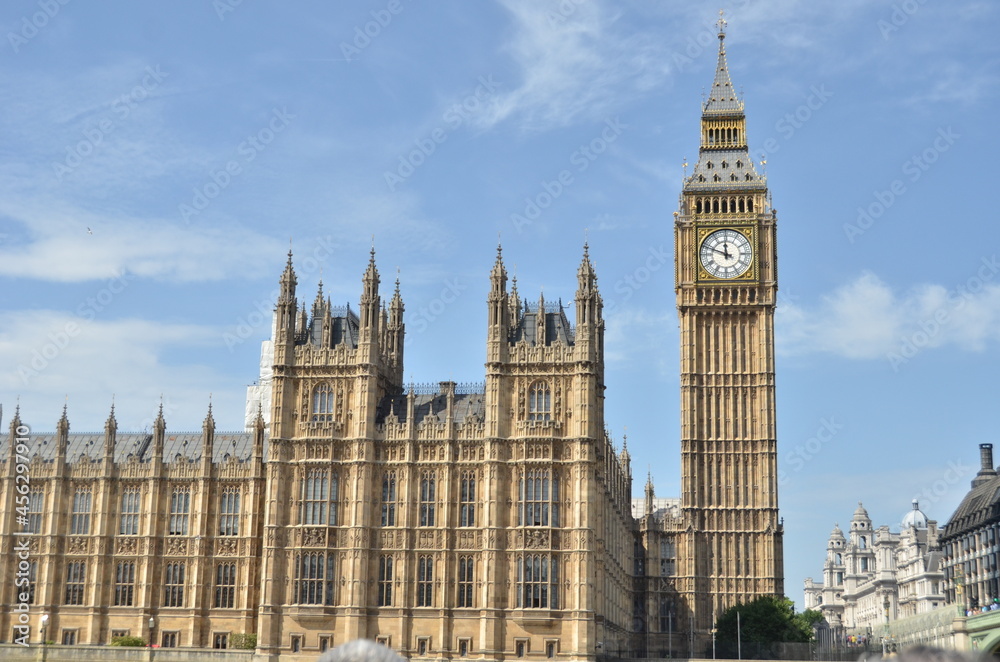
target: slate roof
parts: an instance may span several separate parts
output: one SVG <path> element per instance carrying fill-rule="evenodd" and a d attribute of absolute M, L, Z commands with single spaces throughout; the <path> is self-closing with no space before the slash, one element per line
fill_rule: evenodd
<path fill-rule="evenodd" d="M 440 393 L 415 394 L 414 411 L 415 425 L 434 418 L 439 421 L 444 422 L 447 403 L 447 395 Z M 485 388 L 483 392 L 463 393 L 456 393 L 454 397 L 453 413 L 456 424 L 461 424 L 468 417 L 477 417 L 480 421 L 485 419 Z M 407 394 L 382 397 L 376 409 L 376 423 L 382 424 L 391 411 L 402 423 L 407 421 Z"/>
<path fill-rule="evenodd" d="M 703 109 L 704 115 L 742 115 L 744 107 L 742 100 L 738 97 L 732 83 L 728 69 L 724 44 L 724 33 L 719 33 L 720 45 L 717 65 L 712 87 Z"/>
<path fill-rule="evenodd" d="M 224 462 L 231 456 L 243 461 L 252 457 L 253 433 L 241 432 L 216 432 L 212 459 L 214 463 Z M 182 432 L 165 435 L 163 461 L 170 462 L 182 460 L 199 461 L 202 456 L 202 432 Z M 151 458 L 153 435 L 148 433 L 117 433 L 114 454 L 115 463 L 124 463 L 134 456 L 144 462 Z M 68 434 L 67 460 L 72 463 L 84 457 L 100 462 L 103 456 L 104 433 L 85 433 Z M 55 432 L 29 435 L 29 445 L 32 450 L 32 457 L 39 456 L 45 461 L 55 461 L 58 436 Z M 9 434 L 1 434 L 0 439 L 0 459 L 6 459 L 9 448 Z M 265 455 L 267 441 L 265 436 Z"/>
<path fill-rule="evenodd" d="M 538 304 L 530 304 L 524 302 L 524 311 L 516 326 L 511 331 L 511 341 L 515 343 L 524 340 L 530 344 L 535 345 L 536 330 L 540 314 L 544 314 L 546 323 L 545 345 L 550 345 L 558 340 L 567 345 L 573 345 L 575 335 L 561 302 L 553 304 L 545 304 L 543 313 L 539 313 Z"/>
<path fill-rule="evenodd" d="M 684 190 L 702 190 L 723 189 L 727 191 L 743 189 L 760 190 L 766 186 L 766 179 L 756 171 L 748 149 L 702 149 L 692 175 L 686 180 L 684 186 Z"/>
<path fill-rule="evenodd" d="M 977 529 L 986 524 L 1000 520 L 1000 476 L 996 476 L 972 488 L 966 495 L 944 528 L 941 538 L 948 539 L 969 531 Z"/>

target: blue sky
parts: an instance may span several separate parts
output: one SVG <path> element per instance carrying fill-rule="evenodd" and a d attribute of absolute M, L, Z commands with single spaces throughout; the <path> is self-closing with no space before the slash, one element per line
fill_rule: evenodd
<path fill-rule="evenodd" d="M 717 3 L 500 1 L 494 2 L 258 2 L 96 3 L 10 0 L 1 7 L 0 191 L 0 396 L 7 422 L 16 400 L 35 430 L 53 430 L 65 400 L 74 432 L 101 429 L 113 396 L 122 429 L 148 427 L 162 396 L 170 430 L 198 430 L 211 396 L 220 428 L 241 428 L 246 385 L 255 379 L 272 296 L 292 240 L 302 299 L 311 302 L 320 276 L 334 303 L 356 302 L 373 234 L 385 292 L 398 270 L 407 311 L 406 376 L 416 382 L 482 380 L 488 276 L 499 234 L 522 296 L 572 299 L 582 244 L 588 236 L 607 308 L 607 422 L 619 443 L 627 428 L 637 495 L 651 470 L 659 497 L 679 494 L 678 335 L 673 289 L 672 219 L 687 161 L 697 156 L 700 104 L 715 65 Z M 777 0 L 731 4 L 727 48 L 734 85 L 744 91 L 752 153 L 764 157 L 779 224 L 780 303 L 777 320 L 780 499 L 786 526 L 786 592 L 800 604 L 803 577 L 819 577 L 827 535 L 863 501 L 877 524 L 897 524 L 915 496 L 930 517 L 946 522 L 978 467 L 977 443 L 1000 441 L 997 434 L 1000 321 L 1000 247 L 991 184 L 997 167 L 998 11 L 987 1 L 814 3 Z"/>

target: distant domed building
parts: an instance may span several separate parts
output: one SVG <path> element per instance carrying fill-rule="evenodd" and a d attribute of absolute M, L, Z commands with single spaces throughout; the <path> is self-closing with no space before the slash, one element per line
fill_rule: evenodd
<path fill-rule="evenodd" d="M 874 530 L 867 510 L 860 501 L 851 519 L 848 538 L 836 524 L 829 538 L 822 582 L 816 582 L 810 577 L 805 580 L 805 608 L 818 610 L 823 613 L 834 640 L 841 643 L 865 641 L 882 638 L 887 622 L 929 613 L 944 605 L 942 560 L 937 523 L 920 510 L 918 500 L 913 500 L 911 509 L 901 519 L 899 533 L 892 532 L 887 524 Z"/>

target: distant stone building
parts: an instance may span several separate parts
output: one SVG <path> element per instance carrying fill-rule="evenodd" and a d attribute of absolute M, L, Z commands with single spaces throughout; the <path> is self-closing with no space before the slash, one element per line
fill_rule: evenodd
<path fill-rule="evenodd" d="M 911 510 L 902 517 L 898 534 L 885 525 L 874 530 L 868 513 L 860 502 L 852 518 L 847 537 L 836 525 L 828 541 L 822 582 L 805 579 L 804 607 L 821 611 L 836 641 L 857 641 L 864 638 L 885 636 L 888 622 L 934 611 L 945 604 L 942 561 L 937 523 L 927 518 L 914 499 Z"/>

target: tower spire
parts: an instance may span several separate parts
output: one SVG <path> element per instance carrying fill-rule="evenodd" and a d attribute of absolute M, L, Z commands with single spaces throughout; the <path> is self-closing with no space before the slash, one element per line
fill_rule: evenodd
<path fill-rule="evenodd" d="M 724 13 L 720 10 L 720 17 L 717 22 L 719 43 L 719 49 L 718 60 L 714 80 L 703 110 L 705 114 L 731 114 L 735 113 L 742 114 L 743 110 L 743 103 L 736 93 L 731 80 L 726 58 L 725 43 L 725 30 L 727 23 L 724 17 Z"/>

